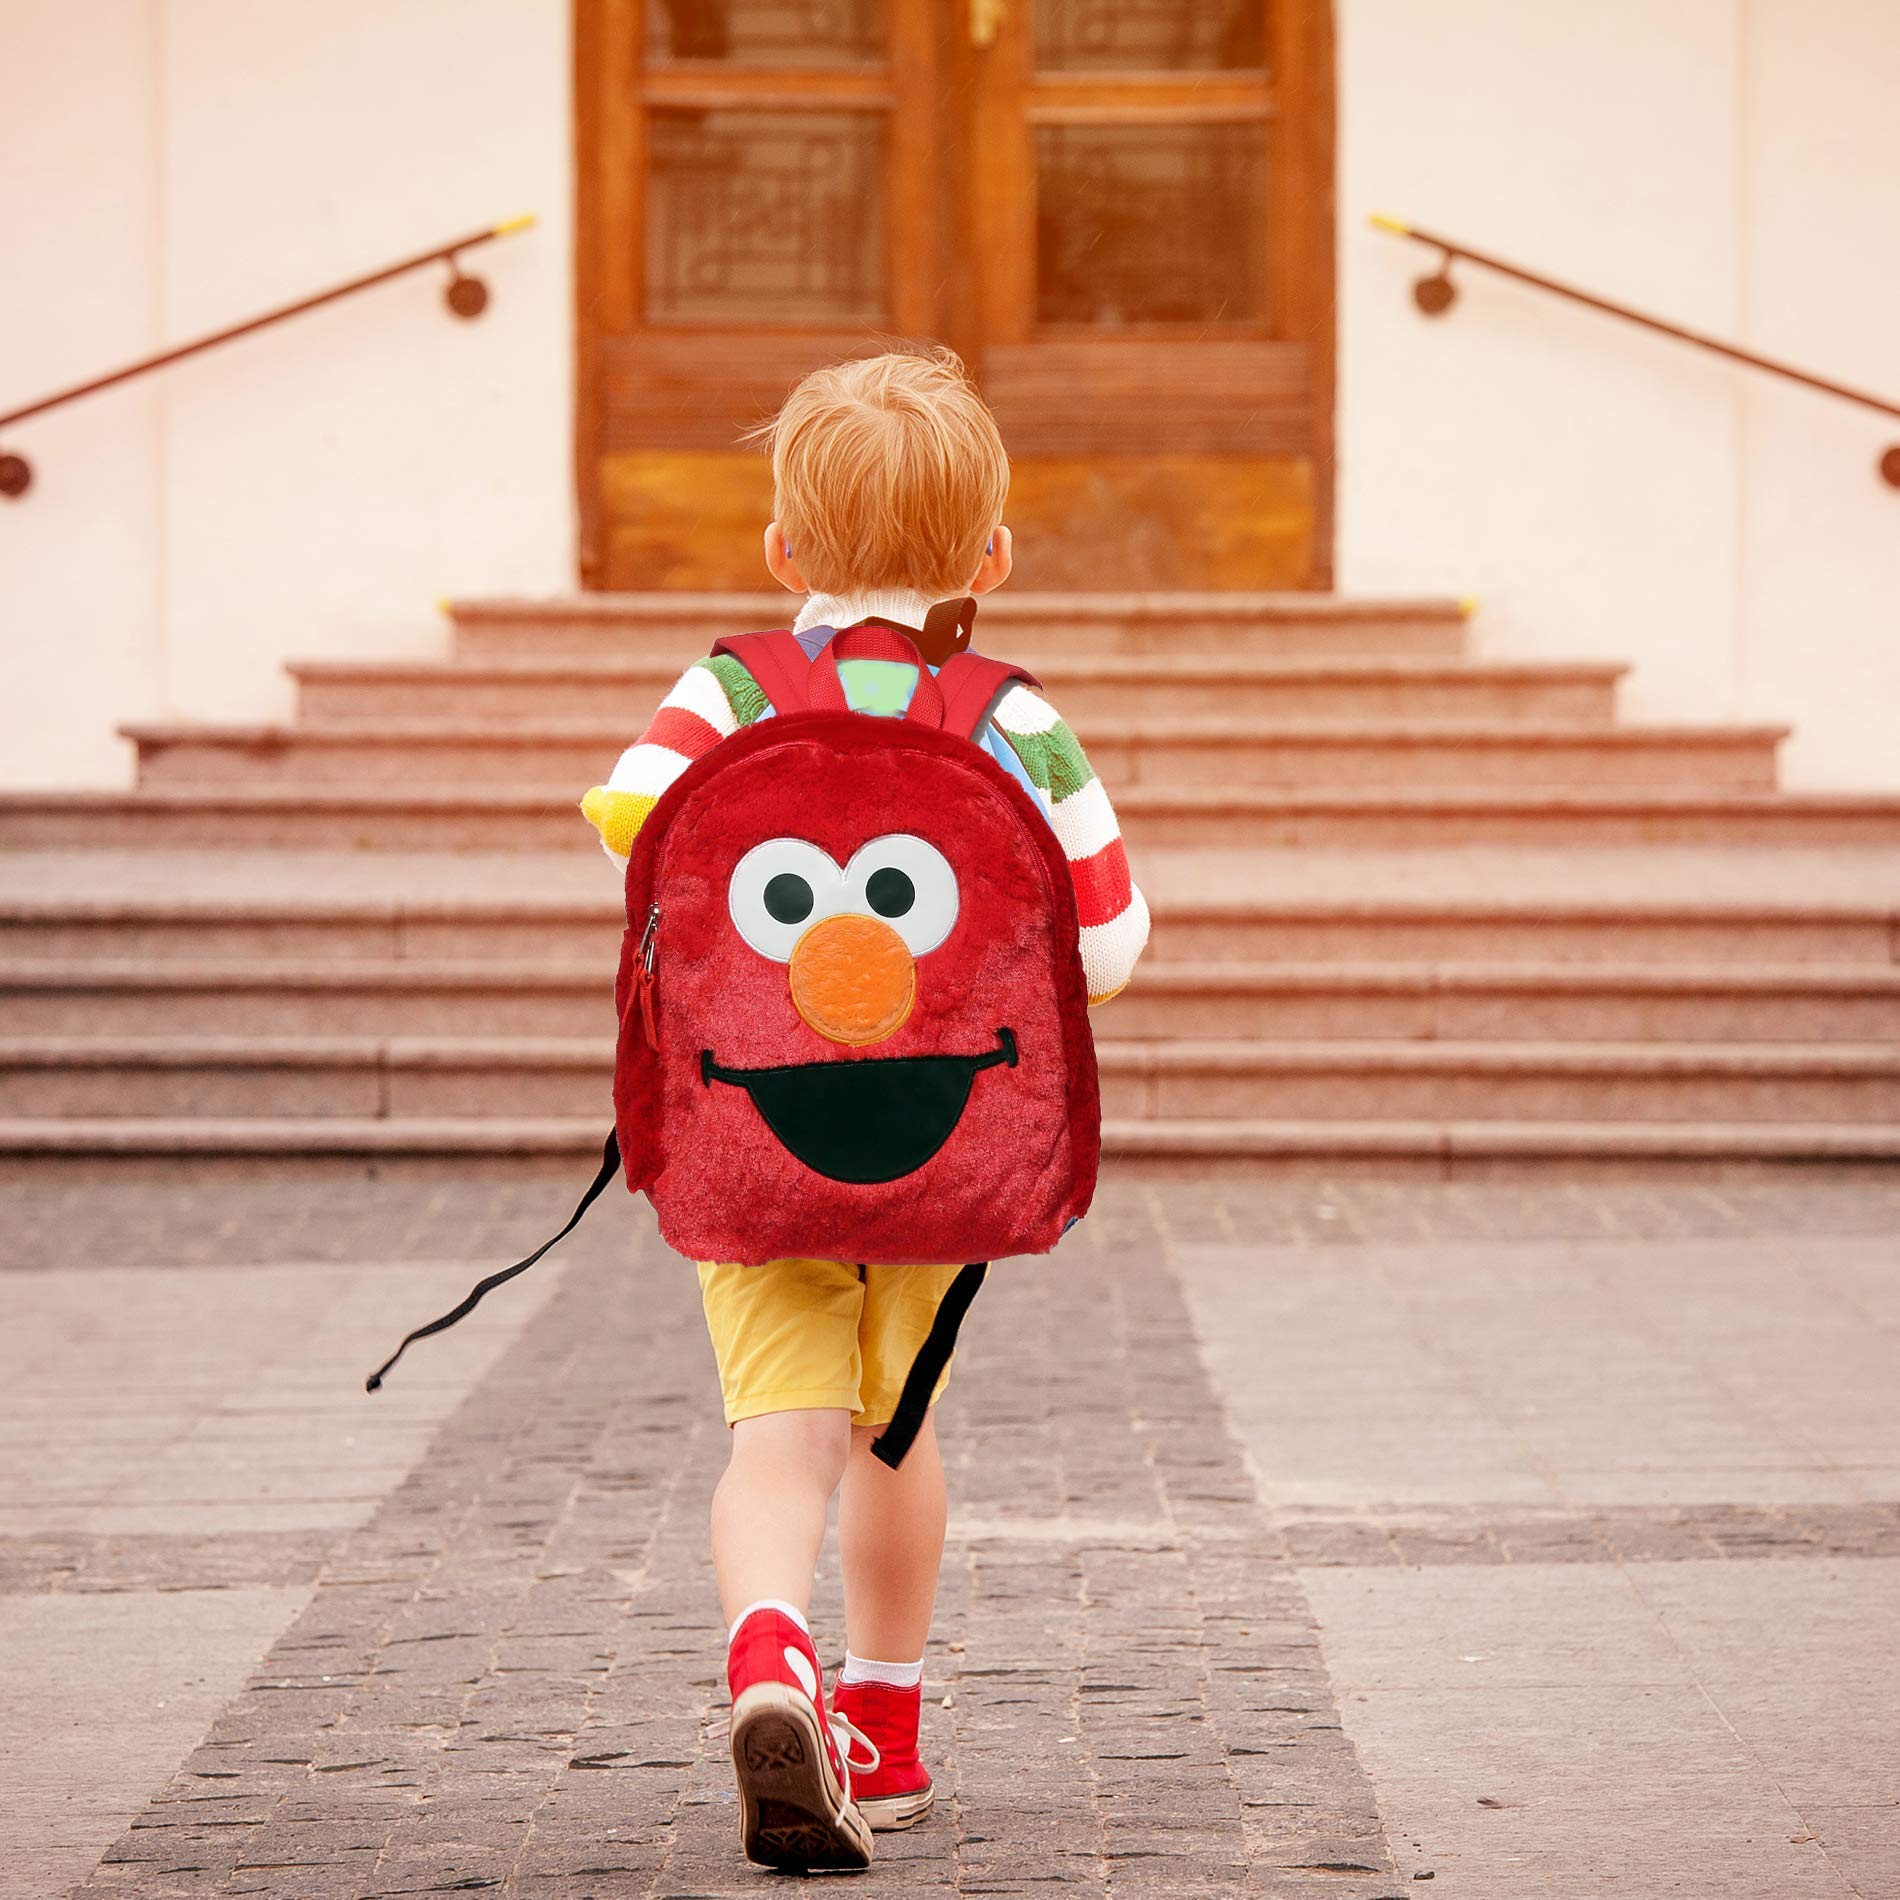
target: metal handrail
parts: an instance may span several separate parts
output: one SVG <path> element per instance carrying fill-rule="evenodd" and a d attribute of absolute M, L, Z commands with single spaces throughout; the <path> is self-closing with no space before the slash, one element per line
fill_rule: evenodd
<path fill-rule="evenodd" d="M 490 299 L 485 281 L 462 271 L 458 254 L 531 227 L 537 220 L 532 212 L 480 230 L 219 331 L 140 360 L 108 374 L 69 387 L 0 416 L 0 429 L 136 378 L 439 261 L 448 262 L 452 274 L 443 294 L 450 313 L 464 320 L 479 317 Z M 17 499 L 28 491 L 34 478 L 31 464 L 17 453 L 0 452 L 0 498 Z"/>
<path fill-rule="evenodd" d="M 1457 290 L 1448 273 L 1452 261 L 1461 259 L 1527 285 L 1740 364 L 1898 420 L 1900 404 L 1648 314 L 1382 214 L 1372 214 L 1370 221 L 1375 228 L 1440 251 L 1438 270 L 1414 283 L 1413 297 L 1422 314 L 1434 317 L 1445 314 L 1456 300 Z M 1886 448 L 1877 465 L 1879 474 L 1889 485 L 1900 489 L 1900 446 Z"/>

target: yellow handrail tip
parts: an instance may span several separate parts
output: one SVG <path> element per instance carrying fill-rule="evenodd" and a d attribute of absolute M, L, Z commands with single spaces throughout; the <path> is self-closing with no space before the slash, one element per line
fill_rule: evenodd
<path fill-rule="evenodd" d="M 1463 617 L 1469 619 L 1475 616 L 1479 610 L 1480 604 L 1479 596 L 1471 595 L 1460 596 L 1457 603 Z"/>
<path fill-rule="evenodd" d="M 493 227 L 491 235 L 498 237 L 512 234 L 533 227 L 538 221 L 538 214 L 529 212 L 504 221 Z"/>
<path fill-rule="evenodd" d="M 1403 236 L 1410 236 L 1410 227 L 1403 222 L 1386 214 L 1375 212 L 1370 215 L 1369 222 L 1374 228 Z"/>
<path fill-rule="evenodd" d="M 453 617 L 455 609 L 455 602 L 451 596 L 442 596 L 437 598 L 434 604 L 438 613 L 446 617 Z"/>

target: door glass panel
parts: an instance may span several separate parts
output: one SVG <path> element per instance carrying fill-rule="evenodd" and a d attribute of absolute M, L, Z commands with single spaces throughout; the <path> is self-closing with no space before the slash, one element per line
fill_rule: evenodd
<path fill-rule="evenodd" d="M 729 323 L 879 320 L 884 314 L 884 118 L 877 112 L 665 109 L 650 114 L 644 303 L 648 321 Z"/>
<path fill-rule="evenodd" d="M 1039 322 L 1104 326 L 1137 323 L 1260 320 L 1266 307 L 1263 237 L 1265 160 L 1261 130 L 1248 123 L 1196 124 L 1067 123 L 1037 127 L 1037 315 Z"/>
<path fill-rule="evenodd" d="M 1260 70 L 1265 64 L 1264 24 L 1262 0 L 1034 0 L 1035 63 L 1042 72 Z"/>
<path fill-rule="evenodd" d="M 648 60 L 659 65 L 678 60 L 712 60 L 807 69 L 881 60 L 887 43 L 886 0 L 646 0 Z"/>

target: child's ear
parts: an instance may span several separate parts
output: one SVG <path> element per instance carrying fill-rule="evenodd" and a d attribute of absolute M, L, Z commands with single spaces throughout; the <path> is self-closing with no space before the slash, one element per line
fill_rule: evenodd
<path fill-rule="evenodd" d="M 1013 538 L 1009 527 L 999 524 L 980 562 L 976 574 L 966 590 L 972 595 L 982 595 L 999 586 L 1008 579 L 1013 567 Z"/>
<path fill-rule="evenodd" d="M 772 577 L 789 590 L 804 594 L 810 590 L 777 521 L 772 521 L 765 527 L 763 544 L 765 564 Z"/>

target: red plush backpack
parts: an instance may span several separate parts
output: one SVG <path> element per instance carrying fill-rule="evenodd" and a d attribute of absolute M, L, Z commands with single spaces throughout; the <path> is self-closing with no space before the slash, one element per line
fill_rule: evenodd
<path fill-rule="evenodd" d="M 616 990 L 615 1125 L 598 1175 L 559 1240 L 623 1164 L 629 1188 L 649 1194 L 668 1245 L 694 1259 L 756 1264 L 790 1256 L 892 1264 L 969 1262 L 945 1301 L 877 1451 L 892 1465 L 902 1458 L 989 1258 L 1047 1251 L 1090 1204 L 1099 1158 L 1099 1097 L 1070 870 L 1043 812 L 973 737 L 1020 668 L 958 651 L 933 676 L 902 632 L 873 623 L 837 635 L 812 659 L 788 631 L 721 640 L 757 683 L 773 712 L 720 742 L 666 789 L 637 834 L 626 878 L 627 923 Z M 859 658 L 909 665 L 916 681 L 901 718 L 850 711 L 838 665 Z M 454 1323 L 489 1289 L 534 1263 L 545 1246 L 411 1339 Z"/>

